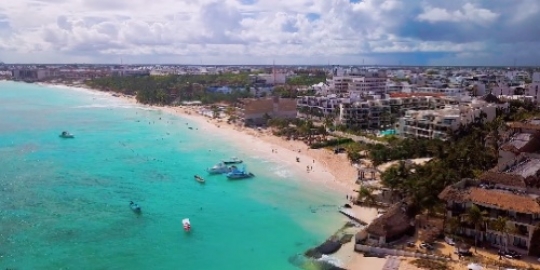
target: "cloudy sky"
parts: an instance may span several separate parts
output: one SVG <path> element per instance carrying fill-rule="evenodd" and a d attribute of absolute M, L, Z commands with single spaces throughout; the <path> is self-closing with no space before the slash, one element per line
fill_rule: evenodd
<path fill-rule="evenodd" d="M 514 60 L 520 65 L 540 65 L 540 0 L 255 0 L 0 0 L 0 61 L 8 63 L 120 63 L 121 59 L 125 63 L 236 64 L 271 64 L 274 59 L 277 64 L 363 64 L 446 65 L 513 65 Z"/>

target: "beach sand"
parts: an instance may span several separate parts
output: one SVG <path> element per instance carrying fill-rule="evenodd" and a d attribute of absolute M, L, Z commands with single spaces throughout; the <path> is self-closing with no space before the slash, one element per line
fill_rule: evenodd
<path fill-rule="evenodd" d="M 212 119 L 199 113 L 197 108 L 184 106 L 173 107 L 154 107 L 169 113 L 175 114 L 191 120 L 200 124 L 200 131 L 220 134 L 225 137 L 232 137 L 239 141 L 251 149 L 260 153 L 272 160 L 291 165 L 297 172 L 304 175 L 304 179 L 315 182 L 322 185 L 328 190 L 338 192 L 342 194 L 345 202 L 345 195 L 355 195 L 354 189 L 357 189 L 356 179 L 357 177 L 357 169 L 350 163 L 345 154 L 335 154 L 331 151 L 324 149 L 311 149 L 301 141 L 293 141 L 272 135 L 269 130 L 259 130 L 243 127 L 233 124 L 228 124 L 225 120 Z M 127 100 L 134 101 L 133 97 Z"/>

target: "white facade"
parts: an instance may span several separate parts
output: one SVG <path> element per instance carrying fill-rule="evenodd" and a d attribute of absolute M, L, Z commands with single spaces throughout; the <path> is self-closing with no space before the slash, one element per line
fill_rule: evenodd
<path fill-rule="evenodd" d="M 377 94 L 382 94 L 386 93 L 386 83 L 387 79 L 386 76 L 379 76 L 377 73 L 376 75 L 356 78 L 352 78 L 352 80 L 349 84 L 348 88 L 351 95 L 356 95 Z"/>
<path fill-rule="evenodd" d="M 420 111 L 410 110 L 406 112 L 404 117 L 401 117 L 396 125 L 397 134 L 404 137 L 435 139 L 439 139 L 446 140 L 448 131 L 454 131 L 458 129 L 460 125 L 467 125 L 479 119 L 482 113 L 486 115 L 484 121 L 490 121 L 495 120 L 497 109 L 502 108 L 506 108 L 509 104 L 499 105 L 493 104 L 480 100 L 474 99 L 470 103 L 446 106 L 445 108 L 436 110 L 426 110 Z"/>
<path fill-rule="evenodd" d="M 345 94 L 349 92 L 349 82 L 350 84 L 352 82 L 352 78 L 348 76 L 341 77 L 339 76 L 335 76 L 331 79 L 327 79 L 327 83 L 329 86 L 330 94 Z"/>

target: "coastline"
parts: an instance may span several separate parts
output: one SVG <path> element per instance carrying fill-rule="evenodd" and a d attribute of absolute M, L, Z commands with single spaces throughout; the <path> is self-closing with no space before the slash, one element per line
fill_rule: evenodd
<path fill-rule="evenodd" d="M 301 181 L 312 183 L 331 193 L 337 194 L 343 197 L 343 203 L 346 203 L 345 195 L 355 195 L 354 189 L 358 187 L 356 183 L 357 169 L 350 163 L 345 154 L 336 154 L 326 149 L 311 149 L 301 141 L 291 141 L 272 135 L 269 130 L 260 131 L 232 124 L 227 124 L 224 120 L 213 119 L 202 114 L 199 107 L 181 106 L 157 106 L 138 103 L 135 98 L 115 93 L 93 89 L 84 85 L 68 85 L 60 83 L 38 83 L 38 85 L 83 91 L 89 91 L 95 93 L 104 94 L 139 106 L 161 111 L 165 113 L 175 115 L 199 124 L 199 131 L 216 134 L 220 136 L 234 138 L 238 145 L 248 151 L 255 152 L 272 161 L 288 165 L 297 175 L 301 175 Z M 359 269 L 368 265 L 373 269 L 378 269 L 382 259 L 377 258 L 376 262 L 366 261 L 361 254 L 354 252 L 352 242 L 345 244 L 337 253 L 330 256 L 339 260 L 339 266 L 349 269 Z M 360 218 L 369 224 L 377 215 L 376 210 L 358 206 L 354 207 Z M 307 165 L 314 167 L 309 173 L 306 169 Z M 343 223 L 350 219 L 343 216 Z M 300 162 L 295 161 L 298 156 Z"/>
<path fill-rule="evenodd" d="M 243 127 L 233 124 L 229 124 L 221 119 L 212 119 L 202 114 L 199 107 L 183 106 L 165 106 L 149 105 L 138 103 L 135 97 L 123 95 L 113 96 L 114 92 L 107 92 L 91 88 L 85 85 L 71 85 L 59 83 L 36 83 L 42 86 L 89 91 L 94 93 L 107 94 L 114 98 L 120 99 L 139 106 L 157 110 L 184 118 L 200 124 L 200 131 L 211 132 L 226 137 L 231 137 L 243 142 L 241 146 L 265 156 L 267 159 L 290 165 L 303 179 L 323 185 L 330 192 L 335 192 L 343 196 L 345 201 L 345 195 L 355 195 L 354 189 L 358 187 L 356 183 L 357 170 L 350 162 L 345 154 L 336 154 L 326 149 L 311 149 L 301 141 L 294 141 L 275 136 L 268 130 L 258 131 L 254 129 Z M 306 166 L 311 166 L 314 168 L 307 173 Z M 300 158 L 300 162 L 296 162 L 296 157 Z"/>

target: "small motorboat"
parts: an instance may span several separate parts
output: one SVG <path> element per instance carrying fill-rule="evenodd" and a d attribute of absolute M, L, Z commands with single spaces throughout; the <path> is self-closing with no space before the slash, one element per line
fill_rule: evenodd
<path fill-rule="evenodd" d="M 188 127 L 188 129 L 193 130 L 193 128 L 192 127 Z"/>
<path fill-rule="evenodd" d="M 130 205 L 129 205 L 132 211 L 138 214 L 142 213 L 140 212 L 142 211 L 140 206 L 132 201 L 130 201 Z"/>
<path fill-rule="evenodd" d="M 235 180 L 236 179 L 243 179 L 250 178 L 254 177 L 254 174 L 247 172 L 243 169 L 241 170 L 233 166 L 232 169 L 232 171 L 226 174 L 226 177 L 229 179 Z"/>
<path fill-rule="evenodd" d="M 66 131 L 63 131 L 59 136 L 59 137 L 64 138 L 74 138 L 74 135 Z"/>
<path fill-rule="evenodd" d="M 243 162 L 243 161 L 239 159 L 236 157 L 232 157 L 232 158 L 228 160 L 224 160 L 223 163 L 227 165 L 232 164 L 239 164 Z"/>
<path fill-rule="evenodd" d="M 194 175 L 195 180 L 200 183 L 205 183 L 205 180 L 201 177 L 197 175 Z"/>
<path fill-rule="evenodd" d="M 220 174 L 227 173 L 231 171 L 231 167 L 230 169 L 225 163 L 221 162 L 217 164 L 210 168 L 207 168 L 207 172 L 211 174 Z"/>
<path fill-rule="evenodd" d="M 186 232 L 189 232 L 191 229 L 190 220 L 187 218 L 186 218 L 182 220 L 183 227 Z"/>

